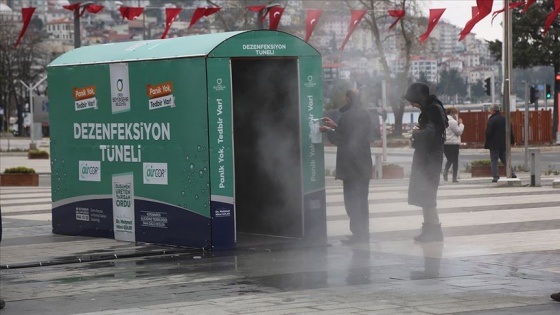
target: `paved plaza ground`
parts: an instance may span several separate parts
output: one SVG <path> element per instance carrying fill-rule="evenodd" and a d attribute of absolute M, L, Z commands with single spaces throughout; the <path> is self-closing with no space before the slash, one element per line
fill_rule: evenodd
<path fill-rule="evenodd" d="M 327 177 L 327 211 L 328 245 L 315 247 L 268 245 L 246 245 L 232 251 L 214 252 L 121 242 L 109 239 L 56 235 L 51 232 L 51 190 L 48 182 L 38 187 L 0 188 L 4 238 L 0 247 L 0 295 L 8 302 L 1 315 L 19 314 L 319 314 L 560 314 L 560 303 L 550 300 L 550 294 L 560 290 L 560 189 L 551 187 L 555 176 L 542 176 L 542 187 L 530 187 L 528 173 L 519 173 L 522 187 L 498 187 L 487 178 L 472 178 L 463 173 L 459 184 L 442 182 L 437 200 L 445 237 L 445 242 L 423 245 L 412 243 L 412 237 L 418 233 L 422 220 L 421 210 L 406 203 L 408 180 L 373 180 L 369 186 L 371 243 L 348 246 L 339 241 L 349 233 L 340 182 Z M 28 161 L 25 157 L 1 155 L 0 163 L 26 164 L 49 176 L 49 161 Z"/>

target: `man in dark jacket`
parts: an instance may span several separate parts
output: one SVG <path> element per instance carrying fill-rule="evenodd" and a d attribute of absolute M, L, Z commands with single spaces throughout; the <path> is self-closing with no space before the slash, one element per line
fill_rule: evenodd
<path fill-rule="evenodd" d="M 418 242 L 436 242 L 443 241 L 443 235 L 437 209 L 437 196 L 443 159 L 443 150 L 448 122 L 442 103 L 433 95 L 429 95 L 429 87 L 421 83 L 414 83 L 408 88 L 404 98 L 421 111 L 418 121 L 418 126 L 413 129 L 412 138 L 412 145 L 415 150 L 413 156 L 408 194 L 408 204 L 422 207 L 424 221 L 421 234 L 413 238 Z"/>
<path fill-rule="evenodd" d="M 336 169 L 336 179 L 343 180 L 343 189 L 345 208 L 350 220 L 350 229 L 353 235 L 342 242 L 348 244 L 364 242 L 369 242 L 369 204 L 368 200 L 369 184 L 372 173 L 372 162 L 369 138 L 371 133 L 371 122 L 369 114 L 362 106 L 359 93 L 353 89 L 346 92 L 346 105 L 340 109 L 341 114 L 338 123 L 327 117 L 322 117 L 323 125 L 319 130 L 326 132 L 330 142 L 337 146 Z"/>
<path fill-rule="evenodd" d="M 498 159 L 500 159 L 505 166 L 506 164 L 506 122 L 505 117 L 501 115 L 499 105 L 492 105 L 491 110 L 492 110 L 492 114 L 488 121 L 485 134 L 486 138 L 484 148 L 490 150 L 491 170 L 493 178 L 492 182 L 497 182 L 499 178 L 498 165 Z M 514 136 L 512 131 L 510 140 L 512 145 L 514 143 Z M 517 178 L 512 168 L 511 170 L 512 178 Z"/>

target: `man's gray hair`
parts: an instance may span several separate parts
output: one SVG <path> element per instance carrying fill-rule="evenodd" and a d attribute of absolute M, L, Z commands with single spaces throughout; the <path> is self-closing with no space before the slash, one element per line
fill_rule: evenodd
<path fill-rule="evenodd" d="M 491 107 L 491 109 L 493 112 L 498 111 L 500 111 L 500 105 L 496 104 L 493 104 Z"/>

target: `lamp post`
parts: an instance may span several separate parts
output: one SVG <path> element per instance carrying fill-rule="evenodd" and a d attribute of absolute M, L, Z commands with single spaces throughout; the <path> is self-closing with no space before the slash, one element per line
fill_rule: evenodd
<path fill-rule="evenodd" d="M 42 78 L 35 84 L 30 83 L 29 85 L 24 82 L 20 79 L 20 83 L 25 86 L 28 90 L 29 94 L 29 100 L 30 122 L 30 132 L 31 140 L 30 149 L 35 149 L 35 145 L 34 140 L 35 140 L 34 133 L 34 127 L 33 106 L 33 90 L 39 86 L 43 81 L 47 79 L 47 76 L 46 76 Z"/>
<path fill-rule="evenodd" d="M 525 155 L 524 166 L 525 170 L 528 170 L 529 165 L 528 164 L 529 157 L 528 144 L 529 132 L 528 128 L 529 122 L 529 88 L 528 83 L 527 81 L 523 81 L 524 85 L 524 106 L 525 104 L 524 111 L 524 143 Z"/>
<path fill-rule="evenodd" d="M 93 3 L 92 1 L 85 1 L 87 2 L 80 3 L 79 7 L 75 10 L 74 11 L 74 48 L 78 48 L 81 47 L 81 41 L 80 20 L 80 10 L 83 6 L 84 7 Z"/>
<path fill-rule="evenodd" d="M 510 138 L 512 130 L 511 129 L 510 117 L 511 83 L 512 55 L 512 45 L 511 41 L 512 23 L 511 12 L 509 8 L 509 0 L 504 0 L 504 39 L 503 50 L 504 76 L 503 103 L 505 112 L 506 130 L 506 170 L 507 178 L 511 178 L 512 174 L 511 169 L 511 145 Z"/>
<path fill-rule="evenodd" d="M 144 9 L 142 13 L 142 22 L 143 20 L 142 29 L 142 40 L 151 39 L 152 36 L 150 31 L 149 34 L 151 36 L 147 36 L 146 31 L 146 20 L 147 14 L 146 16 L 147 11 L 152 10 L 163 10 L 163 14 L 165 17 L 165 9 L 168 8 L 174 8 L 177 6 L 167 3 L 166 3 L 161 7 L 144 7 Z M 138 5 L 140 8 L 140 0 L 138 1 Z"/>

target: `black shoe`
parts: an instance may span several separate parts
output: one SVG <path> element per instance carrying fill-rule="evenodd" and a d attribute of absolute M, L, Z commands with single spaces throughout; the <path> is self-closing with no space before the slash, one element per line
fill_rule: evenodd
<path fill-rule="evenodd" d="M 453 179 L 452 181 L 453 183 L 457 183 L 460 182 L 456 179 Z"/>
<path fill-rule="evenodd" d="M 512 177 L 510 178 L 517 178 L 516 174 L 512 174 Z"/>
<path fill-rule="evenodd" d="M 560 291 L 559 293 L 555 293 L 550 296 L 553 300 L 560 302 Z"/>
<path fill-rule="evenodd" d="M 0 309 L 3 309 L 4 308 L 6 303 L 5 302 L 1 297 L 0 300 Z"/>
<path fill-rule="evenodd" d="M 429 224 L 423 223 L 422 227 L 422 231 L 420 235 L 414 237 L 414 241 L 417 242 L 423 243 L 436 242 L 442 242 L 443 240 L 443 235 L 440 222 L 439 224 Z"/>
<path fill-rule="evenodd" d="M 493 178 L 492 183 L 494 183 L 498 182 L 499 178 Z"/>

